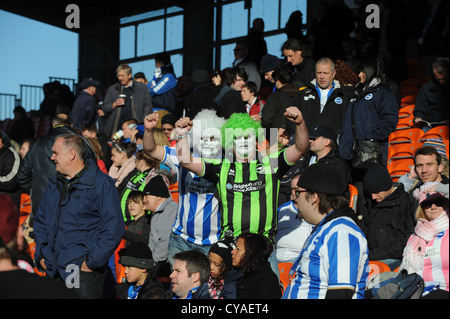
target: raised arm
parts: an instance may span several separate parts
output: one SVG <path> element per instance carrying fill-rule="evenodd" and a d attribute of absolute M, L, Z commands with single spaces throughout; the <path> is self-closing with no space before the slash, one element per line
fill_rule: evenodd
<path fill-rule="evenodd" d="M 203 163 L 201 158 L 193 157 L 191 153 L 188 138 L 189 131 L 191 130 L 193 122 L 191 121 L 189 117 L 185 117 L 178 120 L 175 124 L 175 132 L 177 139 L 176 148 L 177 152 L 177 156 L 181 166 L 191 171 L 199 176 L 203 176 Z"/>
<path fill-rule="evenodd" d="M 144 122 L 145 130 L 143 138 L 143 147 L 144 153 L 156 160 L 161 161 L 164 159 L 165 150 L 163 146 L 156 144 L 153 134 L 153 129 L 157 126 L 159 119 L 159 114 L 157 112 L 149 114 L 145 117 Z"/>
<path fill-rule="evenodd" d="M 296 126 L 295 131 L 295 144 L 290 146 L 286 150 L 286 160 L 291 163 L 295 163 L 307 152 L 309 144 L 309 135 L 301 112 L 296 106 L 292 106 L 287 108 L 284 114 L 290 121 L 294 122 Z"/>

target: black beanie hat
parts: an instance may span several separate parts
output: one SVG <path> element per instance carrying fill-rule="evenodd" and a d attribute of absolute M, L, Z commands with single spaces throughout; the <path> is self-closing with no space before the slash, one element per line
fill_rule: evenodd
<path fill-rule="evenodd" d="M 383 166 L 379 165 L 375 165 L 368 170 L 365 175 L 363 179 L 363 186 L 366 191 L 373 194 L 376 193 L 389 190 L 392 187 L 393 183 L 392 179 L 387 168 Z"/>
<path fill-rule="evenodd" d="M 227 267 L 231 267 L 232 265 L 232 257 L 231 252 L 236 246 L 232 237 L 225 237 L 212 245 L 209 252 L 211 252 L 215 253 L 222 258 Z"/>
<path fill-rule="evenodd" d="M 144 269 L 150 269 L 154 264 L 154 260 L 153 260 L 151 251 L 148 245 L 143 242 L 132 242 L 125 250 L 123 254 L 120 258 L 119 263 L 124 266 L 128 266 L 133 267 Z"/>
<path fill-rule="evenodd" d="M 317 163 L 311 165 L 307 167 L 301 175 L 297 183 L 297 186 L 307 189 L 307 190 L 330 195 L 344 195 L 344 194 L 348 187 L 348 183 L 339 170 L 335 167 L 325 164 Z"/>
<path fill-rule="evenodd" d="M 159 197 L 166 198 L 170 197 L 170 192 L 161 175 L 156 175 L 158 176 L 153 177 L 146 185 L 143 191 L 143 195 L 151 195 Z"/>

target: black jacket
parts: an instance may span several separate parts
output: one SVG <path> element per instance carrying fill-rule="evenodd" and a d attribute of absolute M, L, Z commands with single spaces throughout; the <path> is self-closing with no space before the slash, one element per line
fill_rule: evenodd
<path fill-rule="evenodd" d="M 404 189 L 404 185 L 395 183 L 396 190 L 382 201 L 378 203 L 371 199 L 371 194 L 364 193 L 359 195 L 358 200 L 358 213 L 362 215 L 362 219 L 360 226 L 364 233 L 368 241 L 369 251 L 369 260 L 379 260 L 391 258 L 398 259 L 402 259 L 403 250 L 409 237 L 414 231 L 415 224 L 414 217 L 415 212 L 413 199 Z"/>
<path fill-rule="evenodd" d="M 228 86 L 223 86 L 214 100 L 216 106 L 217 114 L 220 117 L 227 119 L 234 113 L 246 113 L 246 109 L 240 93 L 232 88 Z"/>
<path fill-rule="evenodd" d="M 157 278 L 150 270 L 146 278 L 146 279 L 140 289 L 136 299 L 145 299 L 151 297 L 153 291 L 158 290 L 163 290 L 163 285 L 159 282 Z M 119 299 L 128 299 L 128 290 L 131 285 L 127 282 L 118 284 L 115 288 Z"/>
<path fill-rule="evenodd" d="M 220 297 L 227 299 L 280 299 L 282 294 L 278 278 L 272 270 L 269 262 L 265 262 L 260 271 L 245 274 L 240 270 L 234 269 L 224 278 L 224 285 Z"/>
<path fill-rule="evenodd" d="M 350 98 L 350 96 L 346 95 L 340 86 L 338 82 L 335 81 L 335 87 L 328 98 L 326 103 L 322 112 L 320 112 L 320 96 L 314 84 L 309 84 L 305 89 L 301 89 L 295 100 L 295 104 L 302 113 L 306 126 L 309 132 L 312 132 L 316 126 L 321 125 L 329 126 L 337 135 L 340 133 L 347 109 Z"/>

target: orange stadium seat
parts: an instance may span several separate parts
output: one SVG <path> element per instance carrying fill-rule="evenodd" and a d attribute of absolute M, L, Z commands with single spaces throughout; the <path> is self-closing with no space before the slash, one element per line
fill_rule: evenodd
<path fill-rule="evenodd" d="M 407 95 L 401 98 L 401 104 L 402 106 L 406 106 L 411 104 L 415 104 L 415 103 L 417 96 L 417 95 L 412 94 L 414 95 Z"/>
<path fill-rule="evenodd" d="M 369 261 L 369 273 L 368 280 L 369 280 L 374 276 L 381 273 L 388 271 L 390 271 L 390 267 L 386 264 L 384 262 L 378 261 Z"/>
<path fill-rule="evenodd" d="M 280 285 L 283 292 L 284 292 L 288 285 L 289 285 L 292 278 L 290 276 L 290 271 L 293 265 L 293 263 L 285 262 L 279 262 L 278 265 L 280 277 Z"/>
<path fill-rule="evenodd" d="M 414 116 L 412 115 L 410 115 L 406 117 L 399 118 L 398 121 L 396 128 L 396 130 L 402 130 L 412 128 L 414 124 Z"/>
<path fill-rule="evenodd" d="M 402 118 L 413 116 L 413 112 L 415 107 L 415 104 L 409 104 L 400 108 L 398 113 L 399 119 Z"/>
<path fill-rule="evenodd" d="M 356 187 L 354 185 L 350 184 L 347 186 L 349 187 L 350 195 L 350 201 L 349 205 L 356 213 L 357 205 L 358 191 Z"/>
<path fill-rule="evenodd" d="M 413 143 L 406 143 L 394 144 L 390 146 L 389 145 L 388 154 L 388 161 L 392 159 L 413 158 L 415 154 L 416 150 L 422 146 L 422 143 L 415 142 Z"/>
<path fill-rule="evenodd" d="M 392 181 L 397 181 L 400 177 L 410 172 L 412 166 L 414 166 L 414 160 L 411 158 L 403 158 L 405 159 L 400 159 L 392 160 L 388 161 L 387 166 L 387 168 L 391 177 Z"/>
<path fill-rule="evenodd" d="M 415 143 L 419 142 L 420 138 L 424 135 L 424 131 L 418 128 L 410 128 L 408 129 L 402 130 L 398 130 L 391 133 L 388 138 L 389 146 L 400 143 Z"/>
<path fill-rule="evenodd" d="M 428 139 L 433 138 L 440 138 L 444 140 L 448 140 L 449 138 L 449 129 L 448 125 L 441 125 L 432 128 L 425 133 L 420 137 L 419 142 L 423 142 Z"/>

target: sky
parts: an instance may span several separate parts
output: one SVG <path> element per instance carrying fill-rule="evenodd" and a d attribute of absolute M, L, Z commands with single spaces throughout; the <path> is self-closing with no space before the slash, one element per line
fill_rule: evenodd
<path fill-rule="evenodd" d="M 49 77 L 74 78 L 77 82 L 78 62 L 78 35 L 74 32 L 56 27 L 1 10 L 0 11 L 0 41 L 1 45 L 0 56 L 0 63 L 3 75 L 0 79 L 0 93 L 16 94 L 20 96 L 20 84 L 24 84 L 41 86 L 45 83 L 49 82 Z"/>

